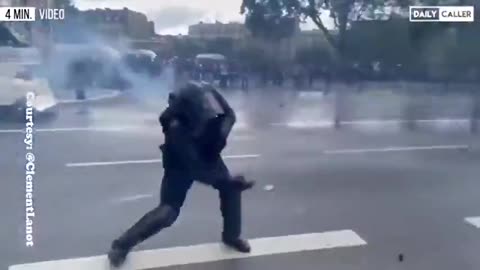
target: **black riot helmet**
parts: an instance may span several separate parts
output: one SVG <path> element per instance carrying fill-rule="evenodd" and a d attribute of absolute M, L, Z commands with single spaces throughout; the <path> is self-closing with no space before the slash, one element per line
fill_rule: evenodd
<path fill-rule="evenodd" d="M 194 136 L 200 136 L 206 132 L 206 129 L 212 126 L 211 122 L 216 122 L 225 115 L 225 111 L 216 97 L 214 93 L 215 89 L 211 86 L 207 84 L 201 84 L 192 82 L 177 91 L 169 95 L 169 103 L 175 104 L 190 128 L 191 128 Z"/>

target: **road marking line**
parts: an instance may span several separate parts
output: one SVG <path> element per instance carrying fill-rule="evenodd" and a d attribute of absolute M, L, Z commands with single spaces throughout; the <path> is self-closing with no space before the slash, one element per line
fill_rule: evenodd
<path fill-rule="evenodd" d="M 161 127 L 141 126 L 136 126 L 103 127 L 76 127 L 54 128 L 44 128 L 34 129 L 35 132 L 60 132 L 83 131 L 119 131 L 134 130 L 157 129 Z M 333 121 L 323 120 L 325 121 L 296 121 L 280 123 L 271 123 L 270 126 L 275 126 L 299 128 L 318 127 L 333 127 Z M 369 120 L 347 121 L 342 121 L 341 124 L 346 125 L 367 125 L 390 124 L 400 124 L 409 122 L 409 120 L 395 119 L 387 120 Z M 461 123 L 466 123 L 470 121 L 469 119 L 420 119 L 413 122 L 426 123 L 452 123 L 456 122 Z M 23 133 L 26 131 L 22 129 L 0 129 L 0 133 Z M 248 126 L 234 126 L 234 130 L 242 130 L 248 128 Z"/>
<path fill-rule="evenodd" d="M 154 196 L 153 194 L 140 194 L 138 195 L 130 196 L 117 199 L 111 201 L 115 204 L 119 203 L 135 201 L 147 198 L 150 198 Z"/>
<path fill-rule="evenodd" d="M 121 126 L 117 127 L 77 127 L 55 128 L 42 128 L 34 129 L 34 132 L 61 132 L 82 131 L 121 131 L 130 130 L 141 129 L 145 129 L 145 127 L 137 126 Z M 0 130 L 0 133 L 23 133 L 26 131 L 22 129 L 6 129 L 4 130 Z"/>
<path fill-rule="evenodd" d="M 235 252 L 218 243 L 213 243 L 190 246 L 134 252 L 130 254 L 125 265 L 122 269 L 133 269 L 137 270 L 176 266 L 181 265 L 198 264 L 232 259 L 236 259 L 290 253 L 347 247 L 354 247 L 368 245 L 361 237 L 351 230 L 343 230 L 318 233 L 304 234 L 265 238 L 258 238 L 250 241 L 252 251 L 248 254 Z M 8 270 L 100 270 L 109 269 L 106 255 L 93 257 L 62 260 L 10 266 Z"/>
<path fill-rule="evenodd" d="M 417 122 L 426 123 L 433 123 L 437 122 L 442 123 L 452 123 L 456 122 L 461 123 L 467 123 L 471 121 L 471 119 L 429 119 L 426 119 L 422 120 L 416 120 Z"/>
<path fill-rule="evenodd" d="M 396 119 L 386 119 L 384 120 L 369 120 L 347 121 L 342 121 L 341 124 L 350 125 L 368 125 L 389 124 L 404 124 L 409 122 L 428 123 L 464 123 L 469 121 L 469 119 L 420 119 L 416 120 Z"/>
<path fill-rule="evenodd" d="M 272 123 L 269 125 L 273 126 L 276 126 L 294 128 L 321 128 L 332 127 L 334 122 L 325 120 L 326 121 L 295 121 L 284 123 Z"/>
<path fill-rule="evenodd" d="M 299 97 L 302 98 L 323 98 L 325 97 L 325 93 L 320 91 L 300 91 L 299 93 Z"/>
<path fill-rule="evenodd" d="M 160 163 L 163 161 L 160 159 L 151 159 L 149 160 L 131 160 L 119 161 L 99 162 L 86 162 L 72 163 L 68 163 L 67 162 L 66 167 L 83 167 L 102 166 L 120 165 L 133 164 L 145 164 L 156 163 Z"/>
<path fill-rule="evenodd" d="M 113 98 L 120 96 L 122 92 L 118 91 L 114 91 L 113 93 L 107 94 L 97 96 L 89 98 L 87 98 L 84 100 L 73 99 L 59 100 L 58 101 L 59 104 L 72 104 L 88 102 L 93 101 L 97 101 L 106 99 Z"/>
<path fill-rule="evenodd" d="M 394 119 L 367 119 L 363 120 L 343 121 L 340 122 L 341 125 L 389 125 L 404 124 L 409 122 L 426 123 L 468 123 L 471 119 L 458 118 L 460 119 L 422 119 L 416 120 Z M 271 123 L 270 126 L 284 126 L 297 128 L 316 127 L 329 127 L 333 126 L 333 121 L 326 120 L 316 121 L 295 121 L 279 123 Z"/>
<path fill-rule="evenodd" d="M 106 132 L 121 131 L 132 131 L 139 130 L 143 131 L 147 129 L 150 130 L 155 130 L 155 129 L 159 130 L 162 128 L 158 126 L 153 127 L 151 126 L 140 126 L 133 126 L 101 127 L 76 127 L 54 128 L 34 128 L 34 132 L 65 132 L 88 131 Z M 26 131 L 22 129 L 0 129 L 0 133 L 23 133 Z M 249 140 L 253 138 L 253 136 L 240 136 L 245 137 L 238 140 Z M 237 140 L 234 136 L 232 140 Z"/>
<path fill-rule="evenodd" d="M 458 150 L 469 149 L 469 145 L 438 145 L 436 146 L 417 146 L 395 147 L 378 148 L 364 149 L 349 149 L 329 150 L 323 151 L 324 154 L 328 154 L 332 155 L 337 154 L 359 154 L 366 153 L 389 152 L 393 152 L 416 151 L 439 150 Z"/>
<path fill-rule="evenodd" d="M 465 221 L 470 224 L 480 229 L 480 217 L 469 217 L 465 218 Z"/>
<path fill-rule="evenodd" d="M 254 158 L 258 158 L 262 155 L 258 154 L 246 154 L 242 155 L 227 155 L 223 156 L 223 158 L 228 159 L 243 159 Z"/>
<path fill-rule="evenodd" d="M 34 131 L 41 132 L 60 132 L 81 131 L 121 131 L 139 129 L 143 127 L 137 126 L 120 126 L 118 127 L 88 127 L 58 128 L 43 128 L 37 129 Z"/>
<path fill-rule="evenodd" d="M 0 130 L 0 133 L 17 133 L 24 132 L 24 130 L 8 129 L 4 130 Z"/>
<path fill-rule="evenodd" d="M 163 159 L 149 159 L 145 160 L 130 160 L 118 161 L 96 162 L 86 162 L 72 163 L 68 163 L 64 166 L 69 167 L 82 167 L 103 166 L 119 165 L 136 164 L 144 164 L 161 163 Z M 257 158 L 261 156 L 258 154 L 246 154 L 244 155 L 228 155 L 222 156 L 226 159 L 240 159 Z"/>

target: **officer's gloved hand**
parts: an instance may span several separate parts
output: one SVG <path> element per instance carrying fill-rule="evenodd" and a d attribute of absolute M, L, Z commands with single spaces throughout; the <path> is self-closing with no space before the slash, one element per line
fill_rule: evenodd
<path fill-rule="evenodd" d="M 230 183 L 232 186 L 234 188 L 240 191 L 244 191 L 250 189 L 255 185 L 255 181 L 251 180 L 247 180 L 243 175 L 232 176 Z"/>

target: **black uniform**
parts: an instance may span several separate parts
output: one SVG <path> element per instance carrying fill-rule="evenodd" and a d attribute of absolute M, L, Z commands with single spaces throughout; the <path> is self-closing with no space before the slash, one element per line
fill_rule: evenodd
<path fill-rule="evenodd" d="M 227 137 L 235 122 L 235 114 L 228 104 L 215 89 L 203 87 L 202 91 L 207 91 L 215 97 L 221 108 L 214 109 L 215 112 L 206 112 L 208 105 L 203 109 L 203 113 L 193 110 L 189 112 L 186 108 L 195 108 L 194 104 L 190 104 L 182 98 L 186 93 L 188 97 L 193 97 L 199 86 L 191 85 L 186 88 L 198 87 L 192 93 L 186 92 L 180 93 L 171 101 L 169 106 L 162 114 L 159 119 L 165 135 L 165 143 L 160 146 L 162 156 L 164 171 L 160 195 L 160 203 L 157 207 L 146 214 L 133 226 L 119 238 L 112 243 L 112 249 L 109 254 L 110 261 L 115 266 L 120 265 L 131 248 L 174 223 L 178 216 L 186 198 L 187 193 L 195 179 L 218 190 L 220 199 L 220 208 L 223 218 L 223 229 L 222 238 L 225 243 L 243 252 L 249 252 L 248 243 L 240 239 L 241 229 L 241 189 L 235 187 L 233 179 L 220 154 L 226 144 Z M 196 101 L 202 100 L 195 96 Z"/>

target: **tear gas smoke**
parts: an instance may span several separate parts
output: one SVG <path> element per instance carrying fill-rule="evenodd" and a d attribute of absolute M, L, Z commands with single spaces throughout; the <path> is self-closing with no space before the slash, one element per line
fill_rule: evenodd
<path fill-rule="evenodd" d="M 127 39 L 109 39 L 105 38 L 89 28 L 86 24 L 75 22 L 73 23 L 67 23 L 60 28 L 54 31 L 57 42 L 51 46 L 46 63 L 46 68 L 41 68 L 44 72 L 44 76 L 48 77 L 52 85 L 56 92 L 65 91 L 72 91 L 72 87 L 69 83 L 71 75 L 71 66 L 73 62 L 86 60 L 92 61 L 87 70 L 88 75 L 88 79 L 95 79 L 95 84 L 88 87 L 87 92 L 93 94 L 100 89 L 104 88 L 117 89 L 126 87 L 128 84 L 128 94 L 142 104 L 158 111 L 160 110 L 159 105 L 165 103 L 167 94 L 171 89 L 174 78 L 174 74 L 171 68 L 166 67 L 158 77 L 153 77 L 143 73 L 134 71 L 125 61 L 125 57 L 133 51 Z M 72 39 L 75 43 L 71 43 Z"/>
<path fill-rule="evenodd" d="M 348 85 L 342 83 L 320 84 L 310 90 L 326 92 L 322 97 L 305 97 L 291 85 L 280 87 L 255 87 L 242 96 L 226 94 L 244 123 L 250 126 L 264 127 L 279 123 L 293 124 L 298 126 L 331 123 L 338 118 L 340 122 L 351 122 L 375 119 L 380 120 L 396 119 L 402 121 L 410 121 L 434 119 L 469 118 L 473 102 L 469 91 L 457 91 L 461 88 L 472 87 L 458 84 L 449 84 L 448 89 L 440 83 L 418 83 L 397 81 L 385 82 L 367 82 L 363 81 Z M 84 23 L 67 24 L 58 34 L 60 40 L 77 40 L 76 45 L 57 43 L 52 49 L 45 68 L 38 70 L 49 78 L 56 92 L 71 91 L 68 86 L 69 66 L 72 62 L 85 57 L 95 58 L 101 63 L 101 68 L 95 67 L 95 77 L 113 78 L 116 74 L 128 81 L 131 87 L 126 91 L 130 97 L 134 98 L 140 106 L 145 119 L 154 121 L 166 103 L 168 93 L 173 89 L 176 81 L 174 68 L 165 64 L 159 77 L 154 77 L 133 71 L 121 57 L 132 51 L 129 42 L 125 40 L 108 40 L 92 31 Z M 432 49 L 439 39 L 432 38 L 430 43 L 426 42 L 422 53 L 428 61 L 421 67 L 428 73 L 443 73 L 438 67 L 442 61 L 447 61 L 443 53 Z M 120 116 L 124 117 L 129 113 L 122 109 L 122 111 L 111 111 L 111 119 Z M 98 90 L 93 87 L 87 90 L 87 95 Z M 108 112 L 103 112 L 103 118 L 110 118 Z M 139 113 L 136 107 L 135 113 Z"/>

